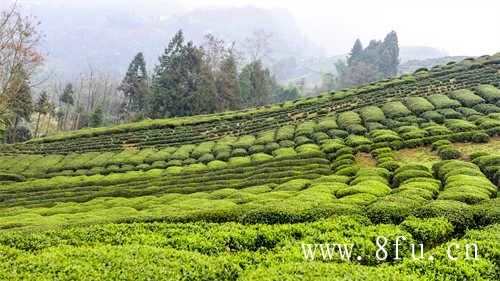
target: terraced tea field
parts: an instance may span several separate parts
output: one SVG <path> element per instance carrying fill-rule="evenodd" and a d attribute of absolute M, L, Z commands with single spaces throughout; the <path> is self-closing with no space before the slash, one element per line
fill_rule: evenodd
<path fill-rule="evenodd" d="M 500 202 L 498 198 L 500 171 L 500 54 L 447 65 L 342 91 L 261 108 L 210 115 L 139 122 L 115 127 L 84 130 L 0 147 L 0 280 L 286 280 L 499 280 L 500 242 Z M 301 244 L 340 243 L 354 244 L 349 262 L 336 255 L 323 261 L 318 250 L 316 260 L 306 260 Z M 377 258 L 378 236 L 387 237 L 387 256 L 383 259 Z M 477 245 L 478 259 L 469 258 L 464 251 L 472 244 Z M 407 238 L 398 249 L 393 245 L 399 235 Z M 410 243 L 423 245 L 412 253 Z"/>

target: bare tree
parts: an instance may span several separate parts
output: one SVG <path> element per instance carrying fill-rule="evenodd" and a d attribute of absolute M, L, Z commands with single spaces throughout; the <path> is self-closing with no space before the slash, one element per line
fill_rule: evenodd
<path fill-rule="evenodd" d="M 21 69 L 29 78 L 37 71 L 39 66 L 43 63 L 43 57 L 37 49 L 43 37 L 43 36 L 38 30 L 39 23 L 32 17 L 28 17 L 22 16 L 15 2 L 9 9 L 0 13 L 0 96 L 4 94 L 9 84 L 13 78 Z"/>
<path fill-rule="evenodd" d="M 272 51 L 270 45 L 270 41 L 272 37 L 272 33 L 269 33 L 262 29 L 260 30 L 255 30 L 251 37 L 247 37 L 243 42 L 243 46 L 246 51 L 247 55 L 251 61 L 255 61 L 265 59 L 263 58 L 269 59 L 269 56 Z"/>

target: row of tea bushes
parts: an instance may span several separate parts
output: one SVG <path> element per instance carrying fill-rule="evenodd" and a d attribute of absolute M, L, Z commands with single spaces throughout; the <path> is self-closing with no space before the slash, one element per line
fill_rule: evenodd
<path fill-rule="evenodd" d="M 484 152 L 479 152 L 470 155 L 471 162 L 479 166 L 482 172 L 492 181 L 498 186 L 500 182 L 500 155 L 496 154 L 492 154 Z"/>
<path fill-rule="evenodd" d="M 215 190 L 223 188 L 240 188 L 262 184 L 281 183 L 293 179 L 308 179 L 330 174 L 330 162 L 324 158 L 320 158 L 316 156 L 323 153 L 317 147 L 305 147 L 296 154 L 298 155 L 265 159 L 257 165 L 249 160 L 242 159 L 237 163 L 223 163 L 209 167 L 199 164 L 195 164 L 184 167 L 171 167 L 165 170 L 154 169 L 146 172 L 137 171 L 118 174 L 86 176 L 62 177 L 55 177 L 48 179 L 42 179 L 4 185 L 0 186 L 0 200 L 3 206 L 16 206 L 20 205 L 29 206 L 45 206 L 58 202 L 85 202 L 94 198 L 108 196 L 134 197 L 167 193 L 190 193 L 207 190 Z"/>
<path fill-rule="evenodd" d="M 480 230 L 470 230 L 460 239 L 450 240 L 455 230 L 446 219 L 423 219 L 413 218 L 406 220 L 400 225 L 374 225 L 362 216 L 340 216 L 313 222 L 278 225 L 246 225 L 235 223 L 168 223 L 108 224 L 91 227 L 77 227 L 52 231 L 42 231 L 34 235 L 27 233 L 1 233 L 0 238 L 0 248 L 11 258 L 0 260 L 0 278 L 8 280 L 22 280 L 29 277 L 43 279 L 61 279 L 92 280 L 101 279 L 103 275 L 110 279 L 131 280 L 175 280 L 185 278 L 187 271 L 192 280 L 313 280 L 321 276 L 333 276 L 340 280 L 495 280 L 498 263 L 494 258 L 499 249 L 498 243 L 493 243 L 500 230 L 500 225 L 492 225 Z M 325 236 L 336 241 L 355 241 L 358 246 L 353 249 L 352 257 L 363 256 L 363 260 L 346 262 L 335 256 L 331 262 L 323 262 L 319 256 L 317 260 L 305 262 L 299 244 L 322 240 Z M 402 261 L 394 260 L 392 244 L 386 263 L 381 266 L 372 255 L 377 249 L 373 236 L 374 232 L 387 237 L 389 241 L 394 241 L 397 235 L 403 235 L 409 239 L 407 243 L 421 243 L 436 242 L 436 247 L 425 253 L 423 259 L 413 260 L 408 253 L 402 253 Z M 480 250 L 480 261 L 461 260 L 449 262 L 446 252 L 452 243 L 457 243 L 462 250 L 468 242 L 477 244 Z M 427 260 L 432 254 L 434 261 Z M 121 266 L 108 266 L 115 263 Z M 450 278 L 451 271 L 454 278 Z"/>
<path fill-rule="evenodd" d="M 475 204 L 493 197 L 496 196 L 497 188 L 494 184 L 492 184 L 475 164 L 468 162 L 453 160 L 438 162 L 432 167 L 438 177 L 443 181 L 444 189 L 439 195 L 438 199 L 447 200 L 453 200 L 463 202 L 469 204 Z"/>
<path fill-rule="evenodd" d="M 460 157 L 461 155 L 460 151 L 452 145 L 452 143 L 448 140 L 440 140 L 433 143 L 432 144 L 432 150 L 437 152 L 440 159 L 445 160 L 456 159 Z"/>
<path fill-rule="evenodd" d="M 381 168 L 360 168 L 357 172 L 347 187 L 340 189 L 336 192 L 336 197 L 340 198 L 340 202 L 346 202 L 352 204 L 357 204 L 366 205 L 378 197 L 388 194 L 391 190 L 388 184 L 389 171 Z"/>
<path fill-rule="evenodd" d="M 488 58 L 475 61 L 473 65 L 479 65 L 483 67 L 473 68 L 469 65 L 453 66 L 445 71 L 438 71 L 434 70 L 429 73 L 419 73 L 413 76 L 386 80 L 339 92 L 256 109 L 250 109 L 206 116 L 161 120 L 145 121 L 140 123 L 123 125 L 112 128 L 102 128 L 91 130 L 85 130 L 60 136 L 54 136 L 31 141 L 27 143 L 4 147 L 4 151 L 21 151 L 27 153 L 60 153 L 92 151 L 111 151 L 123 149 L 123 145 L 130 145 L 140 148 L 173 146 L 191 143 L 196 143 L 217 139 L 225 135 L 239 135 L 254 134 L 260 131 L 278 128 L 284 125 L 296 123 L 345 111 L 356 110 L 364 106 L 373 105 L 381 106 L 387 112 L 386 117 L 405 116 L 410 112 L 400 101 L 386 102 L 394 98 L 415 97 L 425 97 L 434 94 L 440 95 L 460 89 L 472 89 L 477 92 L 482 91 L 474 88 L 482 84 L 491 84 L 482 92 L 489 92 L 499 86 L 497 72 L 500 65 L 498 61 Z M 470 92 L 456 94 L 456 98 L 461 100 L 466 104 L 475 104 L 478 98 L 474 98 L 472 103 L 465 101 L 471 98 Z M 439 109 L 442 105 L 439 97 L 434 101 L 429 97 L 431 103 Z M 417 107 L 423 105 L 417 101 Z M 416 107 L 415 111 L 423 110 Z M 448 105 L 453 107 L 457 103 Z M 379 116 L 373 120 L 380 120 Z"/>
<path fill-rule="evenodd" d="M 423 205 L 430 200 L 433 200 L 439 191 L 440 187 L 439 181 L 435 180 L 430 172 L 425 166 L 419 165 L 405 165 L 398 168 L 394 171 L 392 179 L 392 184 L 394 188 L 390 194 L 379 198 L 367 207 L 367 215 L 373 222 L 380 223 L 400 223 L 415 210 Z"/>

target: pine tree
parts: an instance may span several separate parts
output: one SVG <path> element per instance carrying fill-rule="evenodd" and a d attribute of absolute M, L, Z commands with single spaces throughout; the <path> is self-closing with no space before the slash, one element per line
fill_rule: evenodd
<path fill-rule="evenodd" d="M 101 104 L 97 104 L 94 109 L 90 118 L 90 126 L 93 127 L 98 127 L 103 125 L 104 119 L 104 114 L 103 105 Z"/>
<path fill-rule="evenodd" d="M 215 78 L 215 83 L 217 91 L 217 98 L 219 102 L 219 106 L 218 111 L 223 111 L 232 109 L 236 109 L 238 104 L 238 98 L 240 95 L 240 88 L 237 67 L 236 59 L 233 55 L 229 55 L 229 56 L 222 60 L 219 70 L 214 74 Z"/>
<path fill-rule="evenodd" d="M 347 57 L 347 62 L 348 66 L 351 66 L 353 63 L 361 58 L 363 51 L 363 47 L 361 41 L 358 39 L 357 38 L 350 53 L 348 59 Z"/>
<path fill-rule="evenodd" d="M 179 31 L 173 38 L 166 49 L 164 53 L 160 58 L 160 63 L 155 69 L 153 80 L 152 92 L 148 102 L 147 115 L 152 118 L 161 118 L 175 116 L 181 116 L 210 113 L 216 112 L 217 108 L 216 90 L 213 77 L 211 70 L 203 59 L 203 51 L 191 42 L 185 43 L 182 31 Z"/>
<path fill-rule="evenodd" d="M 64 117 L 61 123 L 60 128 L 61 129 L 65 127 L 69 114 L 70 106 L 74 106 L 74 100 L 73 93 L 74 95 L 73 87 L 71 83 L 68 83 L 65 87 L 63 91 L 63 92 L 59 98 L 59 101 L 64 105 L 65 105 Z"/>
<path fill-rule="evenodd" d="M 380 56 L 380 68 L 385 77 L 388 77 L 397 75 L 399 63 L 399 54 L 398 39 L 397 35 L 395 31 L 391 31 L 385 38 L 382 44 L 382 48 Z"/>
<path fill-rule="evenodd" d="M 34 111 L 38 114 L 37 117 L 36 126 L 34 134 L 35 139 L 38 136 L 40 121 L 41 116 L 47 114 L 49 109 L 49 100 L 48 95 L 46 91 L 43 91 L 40 95 L 40 96 L 35 105 Z"/>
<path fill-rule="evenodd" d="M 276 88 L 276 82 L 268 69 L 264 68 L 260 60 L 257 60 L 245 66 L 242 70 L 239 77 L 241 90 L 240 95 L 240 108 L 253 107 L 262 106 L 270 102 L 274 91 Z"/>
<path fill-rule="evenodd" d="M 23 119 L 30 122 L 30 118 L 33 111 L 33 103 L 32 99 L 31 90 L 28 79 L 29 79 L 27 75 L 23 69 L 19 69 L 7 87 L 5 93 L 5 105 L 11 114 L 12 116 L 12 121 L 10 123 L 9 136 L 9 142 L 12 143 L 16 141 L 17 129 L 19 124 Z"/>
<path fill-rule="evenodd" d="M 147 98 L 149 89 L 149 80 L 146 68 L 146 64 L 142 53 L 138 53 L 134 58 L 130 64 L 126 74 L 120 85 L 118 89 L 123 92 L 126 99 L 124 106 L 124 108 L 128 114 L 137 113 L 144 109 L 145 102 Z"/>

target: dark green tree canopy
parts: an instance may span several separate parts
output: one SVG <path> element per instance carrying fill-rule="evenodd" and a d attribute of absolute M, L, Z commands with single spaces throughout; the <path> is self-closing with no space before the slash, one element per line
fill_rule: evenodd
<path fill-rule="evenodd" d="M 74 105 L 74 100 L 73 93 L 74 95 L 73 86 L 71 83 L 68 83 L 65 87 L 63 91 L 63 92 L 59 98 L 59 101 L 64 104 L 69 105 Z"/>
<path fill-rule="evenodd" d="M 172 39 L 165 51 L 159 60 L 159 64 L 155 69 L 153 81 L 152 93 L 148 103 L 147 115 L 152 118 L 159 118 L 200 114 L 212 113 L 217 111 L 216 89 L 211 69 L 203 59 L 203 51 L 191 42 L 185 43 L 182 31 L 179 31 Z"/>
<path fill-rule="evenodd" d="M 123 92 L 126 100 L 124 106 L 127 111 L 134 112 L 140 111 L 144 106 L 148 93 L 148 79 L 149 81 L 148 74 L 146 68 L 146 64 L 142 53 L 138 53 L 134 58 L 130 64 L 126 74 L 120 85 L 118 89 Z"/>

